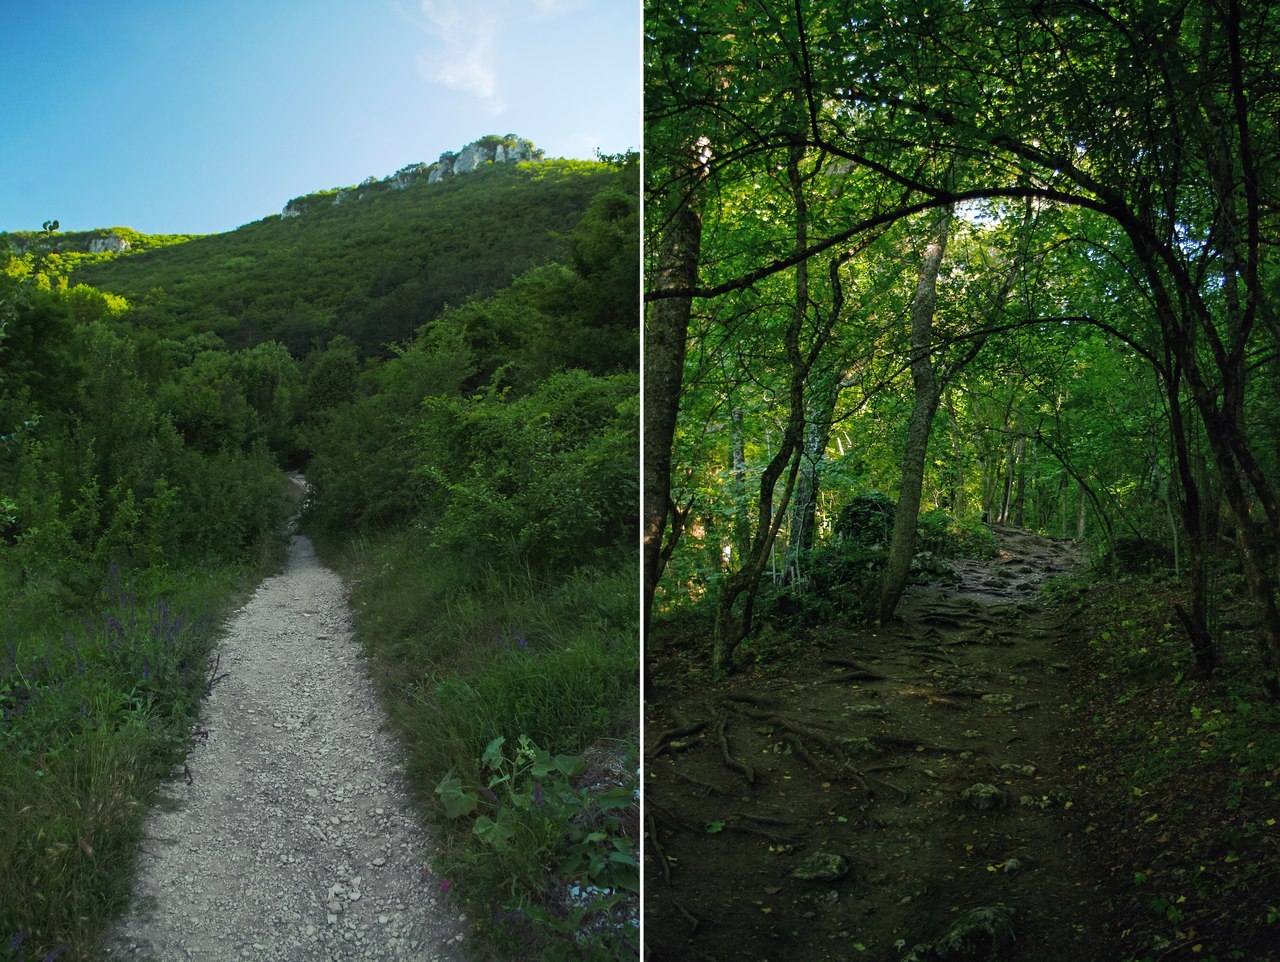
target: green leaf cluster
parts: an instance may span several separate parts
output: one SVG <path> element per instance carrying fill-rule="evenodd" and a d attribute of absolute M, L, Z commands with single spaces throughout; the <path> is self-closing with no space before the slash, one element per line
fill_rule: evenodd
<path fill-rule="evenodd" d="M 614 960 L 635 949 L 638 933 L 636 926 L 640 875 L 633 841 L 622 828 L 621 813 L 638 806 L 638 773 L 599 791 L 581 783 L 588 766 L 579 756 L 551 755 L 522 734 L 513 753 L 504 752 L 505 736 L 491 740 L 479 762 L 488 784 L 466 788 L 452 772 L 437 785 L 436 793 L 450 819 L 470 818 L 472 834 L 486 846 L 473 870 L 513 880 L 503 910 L 509 927 L 527 926 L 540 935 L 552 935 L 567 958 Z M 520 880 L 540 878 L 536 888 Z"/>

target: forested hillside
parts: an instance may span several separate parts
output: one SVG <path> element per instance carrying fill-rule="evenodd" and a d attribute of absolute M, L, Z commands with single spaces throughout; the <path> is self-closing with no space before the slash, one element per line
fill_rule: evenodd
<path fill-rule="evenodd" d="M 124 907 L 141 818 L 157 782 L 188 749 L 198 707 L 219 677 L 207 654 L 227 605 L 279 561 L 288 516 L 303 507 L 303 525 L 350 581 L 359 635 L 373 659 L 427 815 L 449 821 L 450 844 L 434 858 L 489 944 L 550 953 L 582 925 L 592 925 L 599 952 L 626 953 L 639 883 L 625 811 L 634 804 L 638 651 L 635 603 L 638 428 L 638 163 L 629 159 L 505 164 L 254 223 L 222 236 L 148 238 L 120 228 L 65 239 L 50 221 L 43 231 L 13 234 L 0 288 L 0 578 L 7 600 L 0 627 L 7 649 L 0 672 L 0 847 L 9 881 L 0 897 L 0 934 L 13 957 L 95 958 L 104 925 Z M 305 507 L 291 498 L 285 468 L 301 469 L 311 483 Z M 88 252 L 98 233 L 129 239 L 128 249 Z M 534 772 L 547 806 L 530 812 Z"/>
<path fill-rule="evenodd" d="M 551 159 L 537 164 L 493 165 L 434 184 L 421 177 L 402 189 L 334 194 L 345 200 L 337 205 L 323 196 L 303 214 L 295 217 L 270 216 L 229 233 L 198 238 L 177 246 L 85 259 L 63 256 L 73 269 L 72 280 L 130 299 L 133 324 L 184 335 L 214 332 L 235 348 L 276 340 L 298 357 L 339 334 L 353 339 L 365 354 L 384 354 L 387 345 L 404 340 L 448 305 L 459 306 L 471 297 L 493 293 L 530 268 L 549 260 L 610 175 L 604 165 Z"/>
<path fill-rule="evenodd" d="M 1280 913 L 1258 892 L 1280 878 L 1272 815 L 1278 795 L 1280 388 L 1277 261 L 1276 12 L 1265 4 L 852 3 L 652 4 L 647 15 L 644 575 L 655 752 L 670 756 L 655 787 L 649 878 L 663 881 L 648 928 L 667 957 L 733 957 L 748 925 L 763 945 L 808 958 L 843 957 L 828 938 L 888 959 L 899 914 L 910 958 L 944 958 L 951 912 L 984 904 L 1000 909 L 982 937 L 995 958 L 1051 957 L 1087 926 L 1096 958 L 1265 958 L 1280 945 Z M 1083 903 L 1074 920 L 1055 913 L 1053 885 L 1072 870 L 1009 833 L 997 858 L 982 819 L 909 870 L 888 862 L 887 824 L 926 850 L 938 821 L 972 819 L 972 787 L 1034 769 L 1041 786 L 1024 797 L 1059 814 L 1058 831 L 1089 846 L 1104 873 L 1066 877 Z M 686 800 L 691 783 L 752 796 L 733 819 Z M 816 879 L 803 855 L 848 858 L 850 878 L 821 874 L 829 903 L 787 878 Z M 714 882 L 769 875 L 768 897 L 718 899 Z M 867 878 L 885 883 L 868 922 L 839 906 Z M 730 830 L 758 835 L 753 864 L 726 842 Z M 1048 615 L 1026 580 L 1033 572 L 1063 611 Z M 806 819 L 793 780 L 810 784 L 815 819 Z M 1021 946 L 1008 948 L 1004 909 L 1014 907 Z M 845 697 L 818 693 L 838 681 Z"/>

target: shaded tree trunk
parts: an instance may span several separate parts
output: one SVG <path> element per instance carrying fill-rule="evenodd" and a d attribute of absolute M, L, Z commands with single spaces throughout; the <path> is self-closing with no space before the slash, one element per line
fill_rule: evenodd
<path fill-rule="evenodd" d="M 678 534 L 677 525 L 667 537 L 667 528 L 671 506 L 671 470 L 672 448 L 677 423 L 692 297 L 678 297 L 651 302 L 646 315 L 644 335 L 643 457 L 642 466 L 642 611 L 647 671 L 649 626 L 657 583 Z M 678 200 L 660 242 L 655 273 L 650 282 L 655 286 L 686 289 L 696 286 L 701 238 L 701 216 L 694 199 L 685 195 Z"/>
<path fill-rule="evenodd" d="M 811 372 L 843 310 L 844 299 L 838 271 L 851 255 L 841 255 L 830 263 L 832 306 L 825 318 L 816 326 L 811 343 L 802 351 L 801 338 L 810 304 L 808 259 L 797 260 L 793 309 L 783 340 L 789 371 L 787 424 L 778 447 L 761 476 L 756 512 L 756 525 L 750 551 L 742 567 L 723 579 L 717 601 L 715 633 L 711 665 L 717 670 L 729 669 L 735 648 L 753 627 L 754 603 L 766 565 L 795 490 L 799 472 L 806 417 L 806 386 Z M 804 150 L 794 147 L 789 155 L 788 172 L 796 218 L 795 249 L 800 252 L 807 250 L 807 208 L 799 168 Z M 785 469 L 788 477 L 781 497 L 775 502 L 776 487 Z M 740 599 L 743 603 L 739 614 L 734 611 Z"/>
<path fill-rule="evenodd" d="M 820 473 L 831 431 L 835 408 L 843 380 L 836 375 L 819 389 L 816 397 L 811 400 L 805 426 L 797 485 L 790 512 L 790 537 L 787 549 L 787 578 L 789 582 L 802 580 L 804 559 L 814 546 L 817 502 L 820 489 Z"/>
<path fill-rule="evenodd" d="M 751 527 L 747 509 L 747 491 L 745 445 L 743 427 L 743 414 L 741 408 L 735 405 L 730 414 L 731 430 L 731 449 L 734 509 L 731 545 L 733 561 L 740 565 L 748 555 L 751 539 Z"/>
<path fill-rule="evenodd" d="M 1199 674 L 1207 678 L 1218 664 L 1216 645 L 1208 626 L 1207 609 L 1206 544 L 1202 501 L 1191 458 L 1185 422 L 1180 399 L 1181 377 L 1180 369 L 1175 366 L 1169 380 L 1169 418 L 1181 495 L 1179 503 L 1183 528 L 1186 532 L 1191 594 L 1191 608 L 1189 612 L 1180 604 L 1175 604 L 1175 611 L 1188 634 Z"/>
<path fill-rule="evenodd" d="M 937 222 L 931 239 L 926 247 L 911 308 L 911 367 L 914 396 L 902 466 L 902 478 L 896 507 L 888 559 L 882 579 L 878 621 L 883 625 L 891 618 L 907 582 L 913 557 L 927 451 L 933 418 L 940 400 L 940 388 L 931 358 L 933 321 L 936 307 L 937 279 L 946 249 L 952 213 L 945 208 Z"/>
<path fill-rule="evenodd" d="M 799 466 L 799 454 L 805 422 L 805 381 L 809 370 L 800 351 L 800 339 L 808 306 L 808 261 L 802 259 L 796 266 L 794 304 L 785 335 L 785 351 L 789 363 L 788 420 L 778 447 L 763 472 L 760 481 L 755 534 L 748 555 L 743 559 L 742 566 L 722 580 L 718 597 L 711 666 L 717 670 L 727 669 L 738 644 L 752 630 L 754 603 L 761 579 L 794 488 Z M 795 234 L 796 251 L 803 252 L 807 247 L 807 206 L 799 172 L 802 150 L 794 147 L 789 155 L 788 170 L 796 219 Z M 789 464 L 790 468 L 783 496 L 776 508 L 774 499 L 777 482 Z M 740 615 L 735 615 L 735 607 L 740 597 L 743 602 Z"/>
<path fill-rule="evenodd" d="M 1017 474 L 1012 512 L 1012 522 L 1014 526 L 1020 528 L 1024 527 L 1025 496 L 1027 464 L 1026 438 L 1021 436 L 1015 446 L 1014 461 Z"/>

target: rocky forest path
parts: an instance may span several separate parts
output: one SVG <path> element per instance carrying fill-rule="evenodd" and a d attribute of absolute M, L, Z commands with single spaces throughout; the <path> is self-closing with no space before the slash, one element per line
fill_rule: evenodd
<path fill-rule="evenodd" d="M 1066 707 L 1074 698 L 1070 626 L 1039 600 L 1043 580 L 1078 563 L 1075 544 L 998 528 L 999 558 L 957 563 L 953 578 L 908 588 L 894 622 L 881 629 L 828 624 L 813 630 L 788 663 L 774 661 L 719 682 L 690 663 L 668 671 L 662 700 L 649 706 L 646 730 L 646 938 L 651 960 L 882 960 L 951 958 L 998 958 L 1002 961 L 1091 958 L 1090 905 L 1102 880 L 1079 841 L 1094 829 L 1071 796 L 1077 780 Z M 931 955 L 948 933 L 958 937 L 966 927 L 976 955 Z"/>
<path fill-rule="evenodd" d="M 182 776 L 161 787 L 161 803 L 148 818 L 131 908 L 107 943 L 108 956 L 161 962 L 253 960 L 459 960 L 469 957 L 463 944 L 467 923 L 424 871 L 430 842 L 418 825 L 400 769 L 398 746 L 384 725 L 374 686 L 354 635 L 341 578 L 319 562 L 309 539 L 296 534 L 289 544 L 286 570 L 264 581 L 246 605 L 235 614 L 217 651 L 216 681 L 202 713 L 197 741 Z"/>

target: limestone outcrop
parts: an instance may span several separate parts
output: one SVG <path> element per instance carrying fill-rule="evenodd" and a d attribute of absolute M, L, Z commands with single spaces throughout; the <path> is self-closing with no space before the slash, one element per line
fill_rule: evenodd
<path fill-rule="evenodd" d="M 457 152 L 445 151 L 434 164 L 418 163 L 410 164 L 381 180 L 371 177 L 355 187 L 342 188 L 310 194 L 290 200 L 282 210 L 282 217 L 296 217 L 324 202 L 335 205 L 354 199 L 360 199 L 370 192 L 385 189 L 404 189 L 425 177 L 428 183 L 438 183 L 454 176 L 472 172 L 486 165 L 538 161 L 543 158 L 543 152 L 531 142 L 514 134 L 502 136 L 488 135 L 465 146 Z"/>
<path fill-rule="evenodd" d="M 89 253 L 120 253 L 129 249 L 131 243 L 126 239 L 113 233 L 102 237 L 95 237 L 90 240 L 88 249 Z"/>

